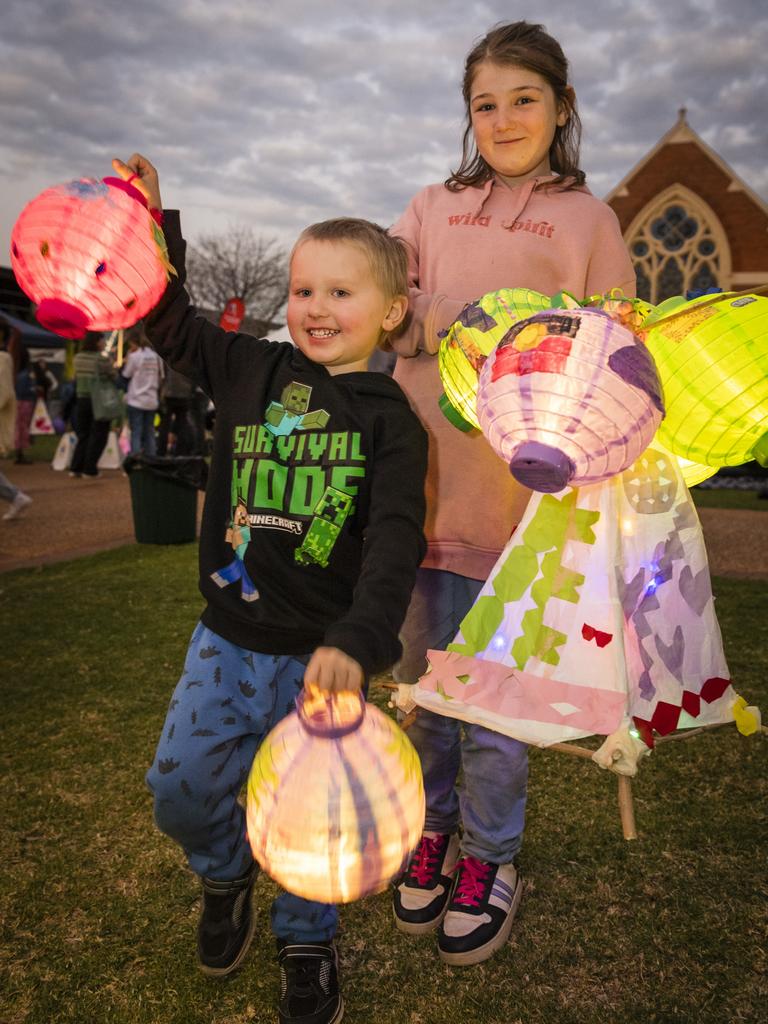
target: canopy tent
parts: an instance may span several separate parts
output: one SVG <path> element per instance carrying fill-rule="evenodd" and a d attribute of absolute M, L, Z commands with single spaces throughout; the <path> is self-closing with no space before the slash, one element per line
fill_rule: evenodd
<path fill-rule="evenodd" d="M 70 360 L 75 350 L 75 342 L 54 333 L 37 324 L 30 323 L 14 316 L 0 307 L 0 318 L 5 321 L 18 332 L 32 360 L 44 359 L 60 379 L 63 374 L 68 378 L 72 376 L 71 362 L 67 373 L 66 369 L 68 352 Z M 118 365 L 122 364 L 123 352 L 123 330 L 109 332 L 103 332 L 105 343 L 105 351 L 108 355 L 115 347 Z"/>
<path fill-rule="evenodd" d="M 39 325 L 30 323 L 13 316 L 5 310 L 0 309 L 0 317 L 19 333 L 31 359 L 45 359 L 47 363 L 54 364 L 54 371 L 58 367 L 62 369 L 65 365 L 67 340 L 45 329 Z"/>

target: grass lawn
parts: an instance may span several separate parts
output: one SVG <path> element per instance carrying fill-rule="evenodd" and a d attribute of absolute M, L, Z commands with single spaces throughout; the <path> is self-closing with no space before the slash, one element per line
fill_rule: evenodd
<path fill-rule="evenodd" d="M 757 490 L 744 490 L 724 488 L 703 489 L 695 486 L 690 492 L 696 506 L 702 508 L 717 508 L 762 511 L 768 511 L 768 499 L 759 498 Z"/>
<path fill-rule="evenodd" d="M 24 452 L 25 457 L 30 460 L 36 462 L 51 462 L 54 456 L 60 440 L 60 435 L 38 435 L 32 438 L 32 443 Z"/>
<path fill-rule="evenodd" d="M 156 833 L 143 780 L 200 605 L 195 583 L 195 547 L 132 547 L 41 570 L 0 575 L 0 615 L 3 623 L 0 839 L 2 846 L 0 980 L 2 1024 L 256 1024 L 276 1021 L 277 972 L 267 916 L 275 885 L 262 877 L 254 895 L 260 926 L 245 969 L 222 984 L 209 981 L 195 967 L 194 933 L 198 911 L 198 885 L 173 843 Z M 394 929 L 387 893 L 342 910 L 342 969 L 349 1024 L 600 1024 L 758 1021 L 765 1008 L 765 872 L 760 835 L 765 813 L 764 770 L 765 735 L 742 738 L 730 725 L 686 742 L 665 744 L 644 763 L 634 787 L 639 841 L 624 842 L 618 821 L 615 779 L 588 763 L 551 752 L 532 750 L 528 826 L 521 864 L 527 887 L 511 943 L 483 966 L 457 970 L 441 965 L 431 937 L 411 941 Z M 736 689 L 767 712 L 768 631 L 765 582 L 717 579 L 714 589 Z"/>

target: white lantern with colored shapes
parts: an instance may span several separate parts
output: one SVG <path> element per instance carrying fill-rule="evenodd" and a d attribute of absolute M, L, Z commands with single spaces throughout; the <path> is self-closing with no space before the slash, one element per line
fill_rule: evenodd
<path fill-rule="evenodd" d="M 588 309 L 563 310 L 551 309 L 523 320 L 510 329 L 485 362 L 480 375 L 477 408 L 480 425 L 493 449 L 508 463 L 515 479 L 535 490 L 549 492 L 601 481 L 629 467 L 649 444 L 663 416 L 661 388 L 654 363 L 644 344 L 634 334 L 602 312 Z"/>
<path fill-rule="evenodd" d="M 348 902 L 383 889 L 403 868 L 423 829 L 425 805 L 420 763 L 414 748 L 397 723 L 357 694 L 341 693 L 329 698 L 315 691 L 305 692 L 298 699 L 297 711 L 281 721 L 263 742 L 254 760 L 247 786 L 247 833 L 254 856 L 267 873 L 286 890 L 305 898 L 327 903 Z"/>

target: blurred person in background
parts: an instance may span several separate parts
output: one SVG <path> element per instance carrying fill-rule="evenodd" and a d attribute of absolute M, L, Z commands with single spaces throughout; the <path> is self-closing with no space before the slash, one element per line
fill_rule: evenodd
<path fill-rule="evenodd" d="M 0 455 L 5 455 L 13 446 L 16 420 L 16 401 L 14 379 L 14 368 L 12 356 L 7 350 L 8 333 L 2 330 L 3 325 L 0 321 Z M 11 505 L 2 518 L 7 521 L 16 518 L 31 502 L 31 498 L 12 484 L 4 474 L 0 472 L 0 498 Z"/>
<path fill-rule="evenodd" d="M 159 390 L 162 377 L 163 365 L 161 359 L 151 347 L 142 329 L 136 338 L 136 346 L 129 354 L 120 370 L 121 376 L 128 381 L 126 396 L 126 403 L 130 433 L 130 453 L 135 454 L 142 451 L 149 456 L 156 455 L 156 441 L 154 427 L 154 421 L 159 405 Z"/>
<path fill-rule="evenodd" d="M 24 453 L 31 443 L 29 430 L 37 396 L 37 392 L 28 354 L 26 348 L 22 347 L 20 351 L 19 366 L 15 380 L 16 406 L 16 416 L 14 442 L 15 464 L 30 464 L 32 460 L 26 457 Z"/>
<path fill-rule="evenodd" d="M 58 382 L 55 376 L 49 368 L 45 359 L 40 358 L 33 363 L 30 369 L 36 391 L 37 396 L 42 398 L 46 405 L 50 397 L 58 389 Z"/>
<path fill-rule="evenodd" d="M 190 418 L 190 408 L 195 388 L 193 382 L 175 370 L 166 367 L 161 389 L 160 422 L 158 429 L 158 438 L 157 453 L 162 456 L 167 454 L 180 456 L 192 454 L 194 449 L 194 430 Z"/>
<path fill-rule="evenodd" d="M 8 348 L 10 337 L 10 329 L 6 322 L 0 319 L 0 454 L 4 455 L 13 448 L 16 417 L 15 370 L 13 358 Z"/>
<path fill-rule="evenodd" d="M 75 390 L 76 397 L 72 417 L 77 437 L 77 442 L 70 467 L 70 477 L 98 477 L 98 463 L 109 436 L 110 420 L 95 419 L 91 397 L 91 384 L 97 375 L 114 378 L 115 372 L 111 362 L 102 352 L 103 342 L 101 334 L 97 332 L 88 332 L 74 358 Z"/>

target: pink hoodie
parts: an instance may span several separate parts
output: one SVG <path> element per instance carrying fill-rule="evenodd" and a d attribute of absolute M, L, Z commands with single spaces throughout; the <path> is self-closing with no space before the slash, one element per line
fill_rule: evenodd
<path fill-rule="evenodd" d="M 502 287 L 526 287 L 549 295 L 565 289 L 579 298 L 620 287 L 627 296 L 635 295 L 635 274 L 614 212 L 586 190 L 559 191 L 545 186 L 552 176 L 542 176 L 513 189 L 494 179 L 481 187 L 452 193 L 442 185 L 430 185 L 417 194 L 390 232 L 406 241 L 409 252 L 409 311 L 404 332 L 390 342 L 398 357 L 394 375 L 421 419 L 429 435 L 429 466 L 426 485 L 428 550 L 422 567 L 442 569 L 475 579 L 486 579 L 522 514 L 531 493 L 516 482 L 481 434 L 463 434 L 446 420 L 437 404 L 442 388 L 435 356 L 440 340 L 437 332 L 453 323 L 466 303 Z"/>

